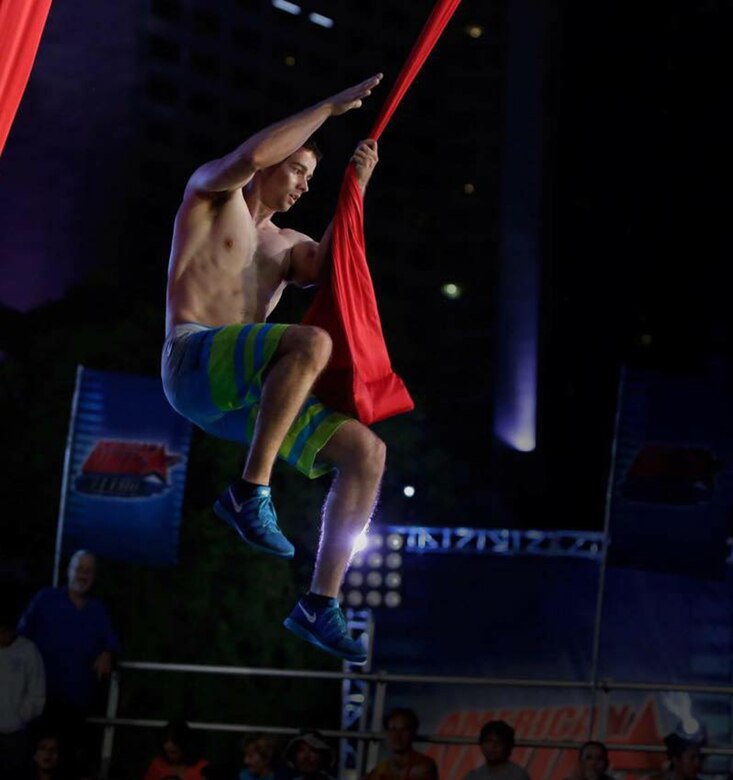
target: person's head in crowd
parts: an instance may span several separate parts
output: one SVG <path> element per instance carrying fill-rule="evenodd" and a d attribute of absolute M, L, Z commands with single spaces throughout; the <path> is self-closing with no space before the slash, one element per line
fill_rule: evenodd
<path fill-rule="evenodd" d="M 285 750 L 285 758 L 288 764 L 304 777 L 316 777 L 327 774 L 334 762 L 334 754 L 332 749 L 319 732 L 314 730 L 305 730 L 291 740 Z"/>
<path fill-rule="evenodd" d="M 493 720 L 484 724 L 479 735 L 479 745 L 487 766 L 498 766 L 508 762 L 514 745 L 515 737 L 514 729 L 503 720 Z"/>
<path fill-rule="evenodd" d="M 251 735 L 244 738 L 242 742 L 243 764 L 249 776 L 256 778 L 267 778 L 273 776 L 272 764 L 275 752 L 275 740 L 265 735 Z"/>
<path fill-rule="evenodd" d="M 584 743 L 579 750 L 579 775 L 582 780 L 598 780 L 606 774 L 609 766 L 608 750 L 603 742 L 591 740 Z"/>
<path fill-rule="evenodd" d="M 95 580 L 96 574 L 96 558 L 94 554 L 87 550 L 78 550 L 72 555 L 67 569 L 68 589 L 72 597 L 77 599 L 84 600 L 88 597 Z"/>
<path fill-rule="evenodd" d="M 670 773 L 678 780 L 695 780 L 701 771 L 703 760 L 701 749 L 701 740 L 687 739 L 676 733 L 671 733 L 664 738 L 667 755 L 670 762 Z"/>
<path fill-rule="evenodd" d="M 161 755 L 165 762 L 171 766 L 183 766 L 195 764 L 198 758 L 196 753 L 192 731 L 184 720 L 176 719 L 166 724 L 161 733 L 160 740 L 160 749 Z"/>
<path fill-rule="evenodd" d="M 387 744 L 391 753 L 397 755 L 403 755 L 408 754 L 412 751 L 413 743 L 419 728 L 419 719 L 415 712 L 408 708 L 397 707 L 389 711 L 385 716 L 383 722 L 387 737 Z"/>
<path fill-rule="evenodd" d="M 41 731 L 36 739 L 32 757 L 32 777 L 38 780 L 49 780 L 60 777 L 61 767 L 61 741 L 59 735 L 52 731 Z"/>

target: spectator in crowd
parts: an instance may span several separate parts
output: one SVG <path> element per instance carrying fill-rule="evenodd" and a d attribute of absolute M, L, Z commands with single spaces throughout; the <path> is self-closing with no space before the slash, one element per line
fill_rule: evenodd
<path fill-rule="evenodd" d="M 592 740 L 584 743 L 579 750 L 578 759 L 578 763 L 573 773 L 567 780 L 613 780 L 608 773 L 609 763 L 608 751 L 604 743 Z"/>
<path fill-rule="evenodd" d="M 333 780 L 329 772 L 334 763 L 335 757 L 333 750 L 318 731 L 312 730 L 302 732 L 290 741 L 285 750 L 285 759 L 290 769 L 282 776 L 287 780 Z"/>
<path fill-rule="evenodd" d="M 43 659 L 46 674 L 47 702 L 46 712 L 49 717 L 63 723 L 82 720 L 88 715 L 94 702 L 98 681 L 109 676 L 112 670 L 114 656 L 119 653 L 120 646 L 104 604 L 90 595 L 96 574 L 96 558 L 91 552 L 80 550 L 72 555 L 68 568 L 68 583 L 66 587 L 42 589 L 33 599 L 20 620 L 17 632 L 32 640 L 37 645 Z"/>
<path fill-rule="evenodd" d="M 668 758 L 670 763 L 668 769 L 662 775 L 663 780 L 697 780 L 702 767 L 703 759 L 701 751 L 701 740 L 683 737 L 674 732 L 664 738 Z"/>
<path fill-rule="evenodd" d="M 10 600 L 3 599 L 0 603 L 0 766 L 3 780 L 15 780 L 19 777 L 25 778 L 30 751 L 29 725 L 42 713 L 45 702 L 45 680 L 43 664 L 40 653 L 33 642 L 26 638 L 17 635 L 15 627 L 18 615 Z"/>
<path fill-rule="evenodd" d="M 437 767 L 433 759 L 415 750 L 413 744 L 419 728 L 419 721 L 415 712 L 407 708 L 394 708 L 383 718 L 389 755 L 366 776 L 366 780 L 437 780 L 438 774 Z"/>
<path fill-rule="evenodd" d="M 527 772 L 521 767 L 509 759 L 514 746 L 515 736 L 514 729 L 502 720 L 488 721 L 482 728 L 479 735 L 479 745 L 485 762 L 483 766 L 473 770 L 465 775 L 464 780 L 530 780 Z"/>
<path fill-rule="evenodd" d="M 70 776 L 63 771 L 62 756 L 62 742 L 59 734 L 49 731 L 43 731 L 37 736 L 31 762 L 30 772 L 25 775 L 33 780 L 65 780 Z"/>
<path fill-rule="evenodd" d="M 152 759 L 145 773 L 144 780 L 202 780 L 208 761 L 199 757 L 191 730 L 187 723 L 182 720 L 169 721 L 160 735 L 159 754 Z"/>
<path fill-rule="evenodd" d="M 275 750 L 275 742 L 272 738 L 262 735 L 247 736 L 242 741 L 243 763 L 244 767 L 239 774 L 239 780 L 274 780 L 273 761 Z"/>

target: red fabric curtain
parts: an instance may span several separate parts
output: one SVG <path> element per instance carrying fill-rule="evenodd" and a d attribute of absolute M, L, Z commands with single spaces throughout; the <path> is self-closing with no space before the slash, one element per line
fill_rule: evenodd
<path fill-rule="evenodd" d="M 51 4 L 51 0 L 0 0 L 0 155 L 2 152 L 28 80 Z"/>
<path fill-rule="evenodd" d="M 316 385 L 315 392 L 322 401 L 337 410 L 353 415 L 366 425 L 414 409 L 414 404 L 402 380 L 392 369 L 383 334 L 366 256 L 363 223 L 363 199 L 357 185 L 353 165 L 348 165 L 342 186 L 333 225 L 330 280 L 322 285 L 304 319 L 303 323 L 322 327 L 332 336 L 333 350 L 331 361 Z M 386 101 L 369 137 L 378 140 L 400 102 L 439 38 L 461 0 L 439 0 L 424 27 Z"/>

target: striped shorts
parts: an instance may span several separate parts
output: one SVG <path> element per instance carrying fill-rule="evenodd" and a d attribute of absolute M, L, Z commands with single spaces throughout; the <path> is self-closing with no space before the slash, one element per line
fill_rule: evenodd
<path fill-rule="evenodd" d="M 288 325 L 260 323 L 213 328 L 193 323 L 185 323 L 175 327 L 165 342 L 162 358 L 162 375 L 164 392 L 174 409 L 204 430 L 219 438 L 251 444 L 260 401 L 265 372 Z M 350 418 L 327 408 L 311 395 L 304 404 L 287 434 L 278 455 L 311 479 L 327 472 L 331 468 L 315 461 L 318 453 L 341 425 Z"/>

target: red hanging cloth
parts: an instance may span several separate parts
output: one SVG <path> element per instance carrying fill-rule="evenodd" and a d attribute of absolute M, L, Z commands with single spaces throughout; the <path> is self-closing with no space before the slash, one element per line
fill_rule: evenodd
<path fill-rule="evenodd" d="M 320 288 L 302 323 L 321 327 L 331 335 L 333 346 L 331 361 L 316 385 L 315 393 L 326 404 L 339 411 L 353 415 L 366 425 L 414 409 L 414 404 L 403 382 L 392 369 L 383 334 L 366 256 L 363 223 L 363 199 L 357 184 L 353 166 L 349 164 L 344 178 L 333 223 L 330 277 Z M 461 0 L 438 0 L 387 99 L 369 137 L 378 140 L 404 95 L 432 50 Z"/>
<path fill-rule="evenodd" d="M 0 155 L 3 149 L 28 80 L 51 4 L 51 0 L 0 0 Z"/>

